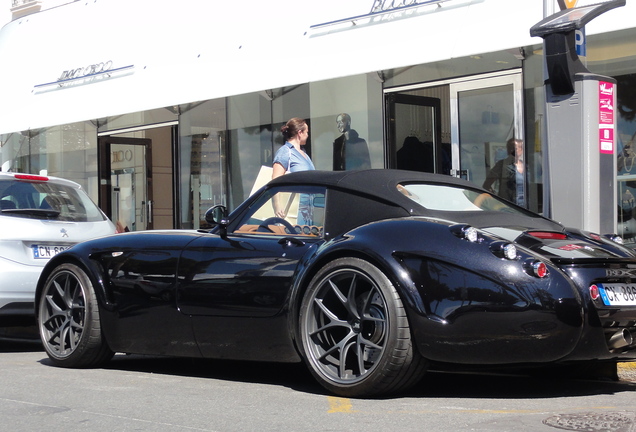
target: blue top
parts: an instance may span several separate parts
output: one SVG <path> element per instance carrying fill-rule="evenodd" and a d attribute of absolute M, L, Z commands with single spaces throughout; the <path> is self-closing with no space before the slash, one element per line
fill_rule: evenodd
<path fill-rule="evenodd" d="M 279 163 L 285 168 L 286 172 L 293 172 L 315 170 L 313 163 L 308 157 L 306 157 L 290 143 L 286 142 L 277 152 L 272 163 Z"/>
<path fill-rule="evenodd" d="M 523 174 L 519 172 L 515 169 L 516 173 L 516 203 L 521 206 L 525 206 L 524 185 L 524 178 Z"/>

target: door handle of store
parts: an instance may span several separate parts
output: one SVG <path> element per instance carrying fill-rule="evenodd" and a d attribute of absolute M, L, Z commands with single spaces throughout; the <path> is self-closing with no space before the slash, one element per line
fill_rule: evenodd
<path fill-rule="evenodd" d="M 147 203 L 147 216 L 148 224 L 152 224 L 152 214 L 153 202 L 152 200 L 148 200 Z"/>
<path fill-rule="evenodd" d="M 146 216 L 148 220 L 148 224 L 151 224 L 152 222 L 152 200 L 148 200 L 147 202 L 146 200 Z"/>

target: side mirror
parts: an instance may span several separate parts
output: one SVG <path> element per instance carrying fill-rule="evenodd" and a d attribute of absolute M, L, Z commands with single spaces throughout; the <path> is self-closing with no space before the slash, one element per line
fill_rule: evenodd
<path fill-rule="evenodd" d="M 205 219 L 210 225 L 219 227 L 221 236 L 225 237 L 227 233 L 227 228 L 229 221 L 227 218 L 227 208 L 222 205 L 216 205 L 207 210 L 205 214 Z"/>

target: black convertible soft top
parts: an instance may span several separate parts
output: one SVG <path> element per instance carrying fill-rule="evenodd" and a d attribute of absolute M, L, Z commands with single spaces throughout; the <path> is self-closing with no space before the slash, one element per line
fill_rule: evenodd
<path fill-rule="evenodd" d="M 365 195 L 375 197 L 375 199 L 396 205 L 412 216 L 418 215 L 459 222 L 469 223 L 477 227 L 508 226 L 542 229 L 561 231 L 563 228 L 560 224 L 511 203 L 508 203 L 518 209 L 518 213 L 508 213 L 484 211 L 451 212 L 430 210 L 421 206 L 398 191 L 397 184 L 420 183 L 444 184 L 487 193 L 487 191 L 468 181 L 447 175 L 424 173 L 413 171 L 389 169 L 371 169 L 367 170 L 341 171 L 305 171 L 287 174 L 271 181 L 268 185 L 308 185 L 325 186 L 350 192 L 356 195 Z"/>
<path fill-rule="evenodd" d="M 475 184 L 455 177 L 444 175 L 392 169 L 369 169 L 367 170 L 339 171 L 305 171 L 290 173 L 272 180 L 271 184 L 306 184 L 335 186 L 357 192 L 374 195 L 381 199 L 394 200 L 396 193 L 396 186 L 401 183 L 418 182 L 452 184 L 474 189 L 478 189 Z"/>
<path fill-rule="evenodd" d="M 381 200 L 397 204 L 405 208 L 414 206 L 414 202 L 397 191 L 397 184 L 414 183 L 431 183 L 455 185 L 470 189 L 482 190 L 471 182 L 446 175 L 417 172 L 413 171 L 390 169 L 369 169 L 367 170 L 339 171 L 305 171 L 290 173 L 272 180 L 269 184 L 314 185 L 322 185 L 350 191 L 355 193 L 373 196 Z"/>

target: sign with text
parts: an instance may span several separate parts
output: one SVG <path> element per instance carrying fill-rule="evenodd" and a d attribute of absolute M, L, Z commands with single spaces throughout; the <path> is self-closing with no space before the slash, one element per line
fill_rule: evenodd
<path fill-rule="evenodd" d="M 614 153 L 614 129 L 615 115 L 614 108 L 615 84 L 607 82 L 600 81 L 598 86 L 599 106 L 599 148 L 601 153 L 611 154 Z"/>
<path fill-rule="evenodd" d="M 341 24 L 355 25 L 361 20 L 370 20 L 379 16 L 385 16 L 393 14 L 399 15 L 407 11 L 427 6 L 431 7 L 440 8 L 443 3 L 450 2 L 454 5 L 460 4 L 460 0 L 371 0 L 371 8 L 369 12 L 345 18 L 341 18 L 331 21 L 309 26 L 314 29 Z"/>

